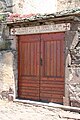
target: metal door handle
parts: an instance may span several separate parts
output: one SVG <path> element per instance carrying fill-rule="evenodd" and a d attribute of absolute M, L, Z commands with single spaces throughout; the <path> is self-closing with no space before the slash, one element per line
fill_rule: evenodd
<path fill-rule="evenodd" d="M 42 58 L 40 58 L 40 64 L 42 67 Z"/>

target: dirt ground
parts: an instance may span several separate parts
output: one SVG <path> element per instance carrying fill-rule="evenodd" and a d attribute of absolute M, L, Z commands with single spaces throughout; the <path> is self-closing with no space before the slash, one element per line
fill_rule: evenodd
<path fill-rule="evenodd" d="M 25 103 L 13 102 L 6 101 L 2 100 L 0 100 L 0 120 L 80 120 L 80 114 L 76 112 L 65 111 L 61 109 L 57 108 L 50 107 L 46 106 L 37 106 Z"/>

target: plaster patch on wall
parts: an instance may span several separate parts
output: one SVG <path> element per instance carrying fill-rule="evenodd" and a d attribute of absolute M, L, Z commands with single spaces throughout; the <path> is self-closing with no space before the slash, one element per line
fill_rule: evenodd
<path fill-rule="evenodd" d="M 0 53 L 0 68 L 1 66 L 0 73 L 0 89 L 1 87 L 0 91 L 0 95 L 3 97 L 8 97 L 7 94 L 8 93 L 10 89 L 14 90 L 14 79 L 13 66 L 13 59 L 14 57 L 12 52 L 10 51 L 3 51 L 1 52 Z"/>

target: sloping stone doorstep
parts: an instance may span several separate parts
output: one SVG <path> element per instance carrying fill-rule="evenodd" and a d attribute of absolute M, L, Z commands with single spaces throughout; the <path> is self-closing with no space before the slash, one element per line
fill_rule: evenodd
<path fill-rule="evenodd" d="M 75 114 L 72 112 L 68 113 L 70 112 L 63 113 L 65 112 L 59 114 L 60 118 L 65 118 L 71 120 L 69 119 L 74 120 L 80 120 L 80 114 Z"/>
<path fill-rule="evenodd" d="M 61 118 L 72 119 L 76 120 L 80 120 L 80 115 L 78 115 L 68 114 L 70 113 L 64 115 L 60 115 Z"/>
<path fill-rule="evenodd" d="M 65 118 L 71 120 L 69 119 L 74 120 L 80 120 L 80 114 L 78 114 L 73 112 L 67 111 L 69 112 L 62 111 L 64 112 L 61 111 L 59 115 L 61 119 L 62 118 Z"/>
<path fill-rule="evenodd" d="M 37 106 L 46 106 L 56 108 L 58 108 L 69 111 L 76 112 L 80 113 L 80 108 L 76 107 L 66 106 L 54 103 L 49 102 L 51 103 L 46 103 L 33 101 L 28 100 L 14 99 L 14 102 L 20 102 L 28 104 L 31 104 Z"/>

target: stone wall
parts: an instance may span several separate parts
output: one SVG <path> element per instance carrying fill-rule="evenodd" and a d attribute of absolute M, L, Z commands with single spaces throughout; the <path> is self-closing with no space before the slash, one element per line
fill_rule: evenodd
<path fill-rule="evenodd" d="M 79 8 L 80 6 L 80 0 L 57 0 L 57 11 L 59 12 L 60 11 L 72 9 Z"/>
<path fill-rule="evenodd" d="M 70 31 L 66 32 L 66 41 L 65 46 L 66 44 L 66 50 L 65 65 L 65 97 L 64 104 L 67 105 L 75 106 L 80 107 L 80 45 L 79 36 L 79 32 L 77 31 Z"/>
<path fill-rule="evenodd" d="M 9 37 L 9 33 L 8 28 L 7 30 L 5 26 L 4 25 L 5 29 L 5 32 L 1 34 L 0 41 L 0 98 L 3 99 L 7 99 L 12 100 L 14 95 L 15 87 L 15 82 L 17 78 L 17 58 L 16 45 L 16 41 L 14 39 L 16 38 Z"/>
<path fill-rule="evenodd" d="M 8 97 L 8 93 L 11 88 L 11 91 L 13 91 L 14 78 L 13 69 L 13 58 L 14 60 L 13 56 L 14 57 L 12 52 L 10 51 L 1 51 L 0 54 L 0 92 L 2 96 L 0 97 L 4 98 Z"/>

